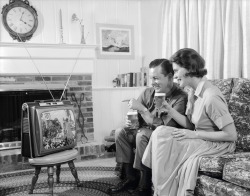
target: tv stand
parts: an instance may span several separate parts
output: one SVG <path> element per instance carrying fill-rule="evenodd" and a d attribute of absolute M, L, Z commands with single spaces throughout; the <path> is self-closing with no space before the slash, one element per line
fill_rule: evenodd
<path fill-rule="evenodd" d="M 61 164 L 68 163 L 69 167 L 74 178 L 77 186 L 78 187 L 82 186 L 82 185 L 78 177 L 77 171 L 73 162 L 76 158 L 79 152 L 75 149 L 70 149 L 72 150 L 67 150 L 60 152 L 51 154 L 46 156 L 34 158 L 30 158 L 29 161 L 30 164 L 35 167 L 35 174 L 32 179 L 31 187 L 29 193 L 29 194 L 33 194 L 33 191 L 35 187 L 35 185 L 37 181 L 42 167 L 47 167 L 48 175 L 48 179 L 49 191 L 53 196 L 53 188 L 54 180 L 53 176 L 54 172 L 54 166 L 56 166 L 56 183 L 60 183 Z"/>

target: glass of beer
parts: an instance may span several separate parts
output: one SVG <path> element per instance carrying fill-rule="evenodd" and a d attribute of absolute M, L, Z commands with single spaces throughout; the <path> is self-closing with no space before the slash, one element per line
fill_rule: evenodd
<path fill-rule="evenodd" d="M 127 119 L 131 121 L 131 127 L 129 128 L 133 129 L 137 128 L 138 124 L 138 112 L 135 110 L 131 110 L 127 112 Z"/>
<path fill-rule="evenodd" d="M 165 93 L 155 93 L 155 100 L 156 108 L 159 109 L 160 109 L 165 99 Z"/>

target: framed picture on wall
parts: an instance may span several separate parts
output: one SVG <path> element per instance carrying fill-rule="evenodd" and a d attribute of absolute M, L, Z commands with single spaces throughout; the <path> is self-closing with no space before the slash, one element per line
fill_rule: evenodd
<path fill-rule="evenodd" d="M 97 23 L 96 26 L 97 44 L 99 45 L 97 53 L 97 58 L 104 59 L 134 59 L 134 27 L 131 25 L 121 25 L 107 24 L 103 24 Z"/>

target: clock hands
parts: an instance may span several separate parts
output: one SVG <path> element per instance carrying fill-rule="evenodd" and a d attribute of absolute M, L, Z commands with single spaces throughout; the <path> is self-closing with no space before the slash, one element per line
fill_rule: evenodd
<path fill-rule="evenodd" d="M 30 27 L 31 25 L 27 23 L 27 22 L 22 19 L 25 12 L 26 11 L 23 11 L 21 16 L 19 20 L 25 24 L 29 25 Z"/>
<path fill-rule="evenodd" d="M 26 24 L 28 23 L 20 19 L 20 21 L 21 21 L 25 24 Z"/>
<path fill-rule="evenodd" d="M 23 11 L 19 20 L 25 24 L 27 24 L 27 22 L 23 21 L 22 18 L 25 11 Z"/>
<path fill-rule="evenodd" d="M 23 10 L 21 17 L 20 16 L 20 21 L 22 21 L 22 17 L 23 17 L 24 12 Z"/>

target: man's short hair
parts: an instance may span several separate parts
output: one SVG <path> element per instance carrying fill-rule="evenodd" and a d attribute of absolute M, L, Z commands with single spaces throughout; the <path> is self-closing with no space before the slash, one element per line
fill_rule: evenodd
<path fill-rule="evenodd" d="M 153 60 L 149 65 L 149 68 L 155 68 L 153 67 L 161 66 L 162 68 L 162 73 L 165 77 L 166 76 L 170 73 L 172 73 L 172 75 L 174 75 L 174 71 L 172 65 L 172 64 L 169 60 L 165 59 L 157 59 Z"/>
<path fill-rule="evenodd" d="M 201 78 L 207 74 L 207 70 L 205 67 L 205 61 L 201 55 L 193 49 L 189 48 L 185 48 L 178 50 L 175 54 L 174 53 L 170 59 L 171 63 L 175 63 L 181 67 L 187 69 L 188 71 L 189 72 L 185 74 L 185 76 L 196 77 L 197 77 Z"/>

